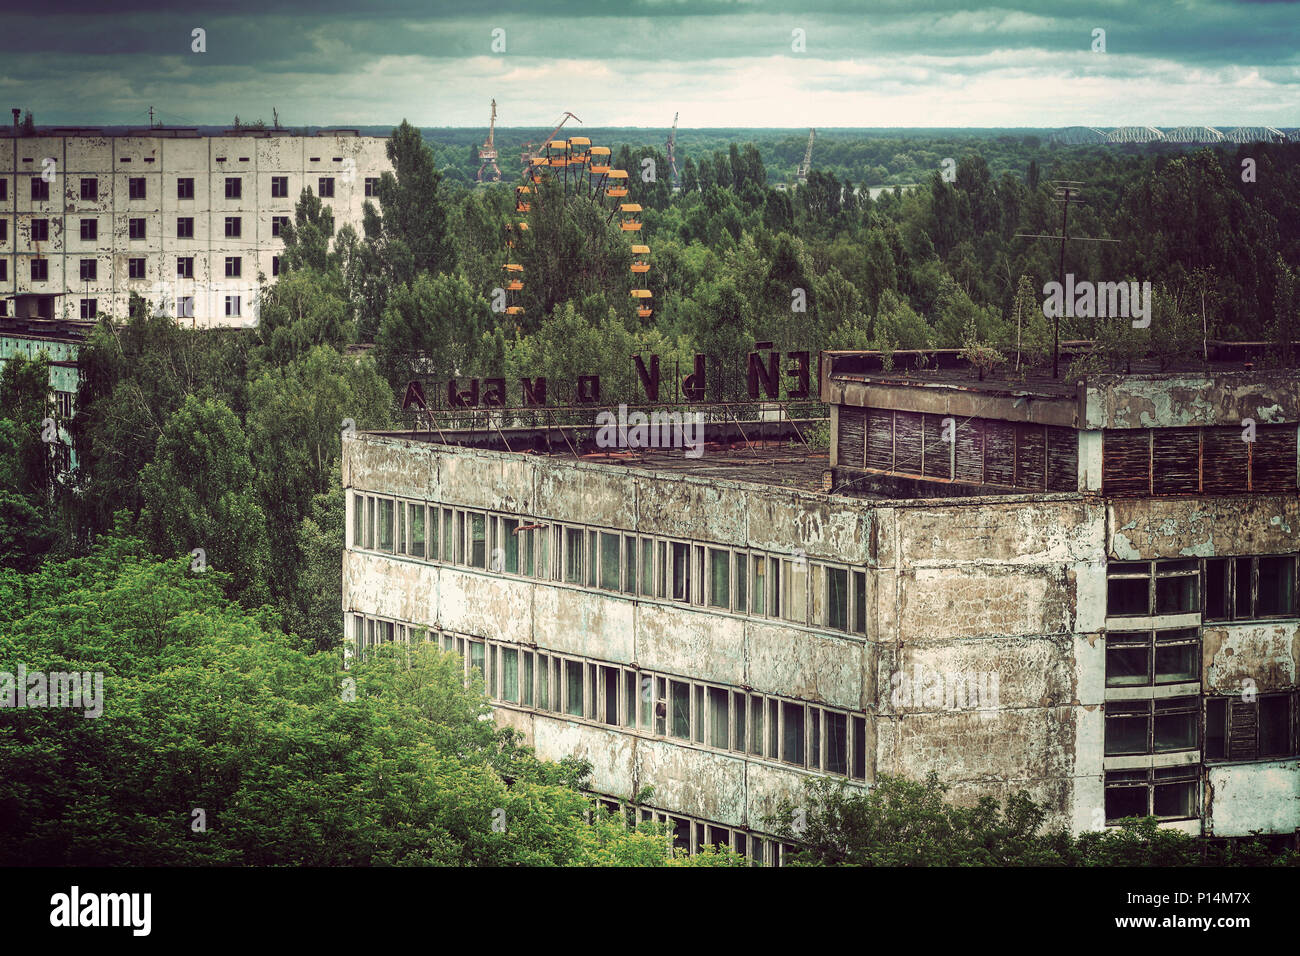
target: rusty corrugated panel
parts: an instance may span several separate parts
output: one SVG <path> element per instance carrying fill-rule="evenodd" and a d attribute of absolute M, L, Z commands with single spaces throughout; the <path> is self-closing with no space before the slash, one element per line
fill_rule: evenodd
<path fill-rule="evenodd" d="M 1251 490 L 1255 492 L 1295 492 L 1297 485 L 1297 431 L 1294 425 L 1258 426 L 1251 454 Z"/>
<path fill-rule="evenodd" d="M 956 444 L 956 479 L 963 482 L 980 483 L 984 482 L 983 439 L 986 423 L 980 419 L 971 420 L 957 423 Z"/>
<path fill-rule="evenodd" d="M 989 484 L 1001 485 L 1010 487 L 1014 485 L 1015 475 L 1016 434 L 1014 424 L 989 419 L 986 423 L 985 438 L 985 482 Z"/>
<path fill-rule="evenodd" d="M 895 422 L 895 443 L 896 455 L 895 470 L 901 473 L 920 475 L 922 465 L 922 414 L 918 413 L 897 411 Z"/>
<path fill-rule="evenodd" d="M 846 406 L 839 406 L 838 417 L 839 429 L 837 451 L 839 465 L 851 467 L 861 467 L 864 459 L 865 447 L 865 429 L 866 419 L 865 410 Z"/>
<path fill-rule="evenodd" d="M 866 446 L 865 461 L 866 467 L 883 471 L 890 471 L 893 467 L 893 411 L 872 408 L 866 410 Z"/>
<path fill-rule="evenodd" d="M 1243 440 L 1241 427 L 1227 427 L 1202 428 L 1203 451 L 1202 470 L 1202 492 L 1206 494 L 1238 494 L 1248 491 L 1247 475 L 1249 445 Z"/>
<path fill-rule="evenodd" d="M 1127 495 L 1144 494 L 1149 493 L 1150 439 L 1148 430 L 1106 430 L 1103 435 L 1103 493 L 1107 495 Z"/>
<path fill-rule="evenodd" d="M 1154 493 L 1158 495 L 1193 494 L 1199 492 L 1200 448 L 1200 428 L 1195 428 L 1157 429 L 1153 436 L 1152 460 Z"/>
<path fill-rule="evenodd" d="M 1016 425 L 1016 464 L 1015 487 L 1041 491 L 1046 489 L 1046 468 L 1045 427 L 1040 425 Z"/>
<path fill-rule="evenodd" d="M 923 435 L 925 450 L 923 472 L 926 477 L 948 479 L 952 478 L 952 445 L 943 438 L 943 422 L 946 416 L 925 414 L 923 424 Z M 953 418 L 954 430 L 956 423 Z"/>
<path fill-rule="evenodd" d="M 1049 425 L 1046 436 L 1047 448 L 1047 490 L 1051 492 L 1072 492 L 1078 490 L 1078 433 L 1073 429 Z"/>

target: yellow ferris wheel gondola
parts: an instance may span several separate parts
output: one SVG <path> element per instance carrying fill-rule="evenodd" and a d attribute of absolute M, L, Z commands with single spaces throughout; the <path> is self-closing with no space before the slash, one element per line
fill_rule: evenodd
<path fill-rule="evenodd" d="M 591 145 L 590 139 L 578 136 L 565 140 L 551 140 L 545 143 L 543 154 L 531 157 L 524 173 L 525 183 L 516 187 L 516 212 L 521 217 L 516 220 L 520 233 L 529 229 L 527 217 L 535 211 L 535 204 L 543 200 L 543 194 L 535 187 L 545 179 L 555 183 L 565 201 L 583 197 L 607 209 L 606 201 L 626 198 L 629 194 L 629 177 L 626 170 L 612 168 L 609 147 Z M 522 265 L 508 262 L 504 267 L 507 273 L 506 291 L 510 302 L 504 311 L 510 315 L 522 315 L 525 310 L 517 301 L 523 289 Z M 621 232 L 639 232 L 642 228 L 642 206 L 624 202 L 612 209 L 606 221 L 619 214 Z M 644 277 L 650 269 L 648 244 L 632 245 L 633 261 L 629 269 L 634 277 Z M 653 316 L 652 291 L 638 288 L 629 291 L 636 301 L 638 317 L 647 318 Z M 507 223 L 506 247 L 513 250 L 517 236 L 513 223 Z"/>

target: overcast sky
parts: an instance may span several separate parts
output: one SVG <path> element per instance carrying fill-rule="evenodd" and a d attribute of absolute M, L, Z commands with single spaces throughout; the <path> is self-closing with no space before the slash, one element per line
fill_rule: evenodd
<path fill-rule="evenodd" d="M 803 4 L 754 0 L 530 0 L 526 3 L 473 0 L 199 2 L 183 13 L 172 3 L 126 0 L 90 4 L 33 2 L 13 14 L 14 0 L 0 16 L 0 106 L 31 108 L 39 124 L 145 124 L 150 104 L 164 123 L 216 124 L 270 117 L 274 105 L 285 125 L 389 124 L 405 118 L 420 126 L 484 126 L 494 96 L 501 126 L 545 126 L 569 109 L 590 126 L 668 126 L 677 110 L 683 127 L 1260 125 L 1300 126 L 1300 3 L 1232 0 L 1069 3 L 1056 0 L 1016 0 L 989 6 L 945 0 L 819 0 Z M 206 30 L 206 53 L 191 52 L 193 29 Z M 1105 53 L 1093 52 L 1095 28 L 1105 30 Z M 492 51 L 496 30 L 504 31 L 504 52 Z"/>

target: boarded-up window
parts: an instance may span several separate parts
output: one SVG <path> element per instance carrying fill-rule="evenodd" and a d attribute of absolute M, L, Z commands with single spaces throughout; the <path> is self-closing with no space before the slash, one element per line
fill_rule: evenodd
<path fill-rule="evenodd" d="M 1078 434 L 1074 429 L 1050 426 L 1046 430 L 1047 456 L 1047 490 L 1053 492 L 1072 492 L 1078 490 Z"/>
<path fill-rule="evenodd" d="M 965 482 L 983 483 L 984 460 L 983 439 L 985 423 L 978 419 L 958 422 L 956 434 L 956 480 Z"/>
<path fill-rule="evenodd" d="M 921 474 L 922 456 L 922 414 L 900 411 L 895 414 L 895 444 L 896 452 L 895 471 L 917 475 Z"/>
<path fill-rule="evenodd" d="M 1016 431 L 1016 466 L 1015 487 L 1033 490 L 1046 490 L 1046 472 L 1045 431 L 1042 426 L 1030 425 L 1018 425 Z"/>
<path fill-rule="evenodd" d="M 952 477 L 952 460 L 953 444 L 944 439 L 944 424 L 946 416 L 927 414 L 924 418 L 924 439 L 925 449 L 923 473 L 926 477 L 947 479 Z M 952 424 L 952 433 L 955 437 L 956 419 L 949 418 Z"/>
<path fill-rule="evenodd" d="M 1103 493 L 1109 495 L 1140 494 L 1149 492 L 1150 441 L 1149 432 L 1143 430 L 1127 431 L 1105 431 L 1103 441 Z"/>
<path fill-rule="evenodd" d="M 841 466 L 858 467 L 863 463 L 866 414 L 865 410 L 841 405 L 838 411 L 838 461 Z"/>
<path fill-rule="evenodd" d="M 985 483 L 1013 487 L 1015 478 L 1015 426 L 1009 422 L 989 421 L 986 426 L 985 445 Z"/>
<path fill-rule="evenodd" d="M 889 471 L 893 469 L 893 411 L 868 408 L 866 430 L 866 467 L 882 471 Z"/>
<path fill-rule="evenodd" d="M 1225 494 L 1247 492 L 1248 444 L 1242 440 L 1242 429 L 1235 427 L 1203 429 L 1203 476 L 1202 491 L 1207 494 Z"/>
<path fill-rule="evenodd" d="M 1256 439 L 1251 450 L 1251 490 L 1255 492 L 1282 492 L 1295 491 L 1297 486 L 1297 428 L 1293 425 L 1271 427 L 1259 426 L 1256 431 Z"/>
<path fill-rule="evenodd" d="M 1154 431 L 1152 452 L 1153 474 L 1153 489 L 1155 494 L 1185 494 L 1196 493 L 1199 489 L 1200 429 L 1186 428 L 1182 429 L 1163 429 Z"/>

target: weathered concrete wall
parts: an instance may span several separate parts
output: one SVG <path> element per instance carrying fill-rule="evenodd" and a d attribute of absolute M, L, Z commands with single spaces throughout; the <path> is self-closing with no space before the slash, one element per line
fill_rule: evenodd
<path fill-rule="evenodd" d="M 1102 375 L 1090 377 L 1087 384 L 1085 427 L 1115 429 L 1134 428 L 1238 425 L 1248 417 L 1258 424 L 1275 424 L 1300 421 L 1300 379 L 1293 372 L 1222 372 L 1216 371 L 1212 376 L 1201 374 L 1169 375 Z"/>
<path fill-rule="evenodd" d="M 1208 771 L 1209 796 L 1207 815 L 1207 831 L 1216 836 L 1246 836 L 1255 830 L 1277 833 L 1292 832 L 1300 822 L 1300 761 L 1294 760 L 1246 764 L 1211 766 Z"/>
<path fill-rule="evenodd" d="M 1108 525 L 1112 535 L 1107 547 L 1111 559 L 1122 561 L 1152 558 L 1209 557 L 1218 555 L 1294 553 L 1300 545 L 1300 495 L 1256 495 L 1231 497 L 1127 498 L 1110 499 Z"/>
<path fill-rule="evenodd" d="M 1231 695 L 1241 693 L 1251 680 L 1259 693 L 1288 690 L 1297 686 L 1297 664 L 1300 660 L 1300 623 L 1290 620 L 1274 622 L 1255 622 L 1244 624 L 1206 624 L 1202 629 L 1204 673 L 1203 683 L 1206 693 Z"/>
<path fill-rule="evenodd" d="M 1104 760 L 1106 561 L 1295 551 L 1300 502 L 1287 496 L 1112 500 L 1080 495 L 1026 495 L 919 501 L 869 501 L 565 459 L 450 448 L 388 436 L 361 436 L 344 442 L 344 481 L 348 486 L 539 518 L 622 529 L 840 562 L 867 571 L 867 636 L 861 637 L 709 609 L 463 569 L 434 569 L 420 562 L 351 554 L 345 557 L 345 606 L 429 622 L 447 629 L 837 707 L 864 715 L 868 733 L 867 780 L 884 771 L 918 777 L 937 770 L 961 803 L 1023 789 L 1050 808 L 1048 823 L 1080 831 L 1104 825 L 1104 768 L 1200 762 L 1199 752 Z M 580 754 L 598 763 L 596 790 L 625 798 L 647 783 L 658 788 L 654 805 L 727 825 L 757 827 L 783 795 L 795 795 L 808 772 L 772 762 L 608 728 L 593 728 L 553 715 L 525 716 L 506 707 L 508 725 L 526 729 L 544 758 Z M 1293 621 L 1205 627 L 1205 693 L 1233 693 L 1249 675 L 1262 691 L 1294 687 L 1300 653 L 1300 625 Z M 984 700 L 944 703 L 944 695 L 895 700 L 895 674 L 923 682 L 975 681 Z M 391 594 L 393 590 L 422 592 L 418 600 Z"/>

